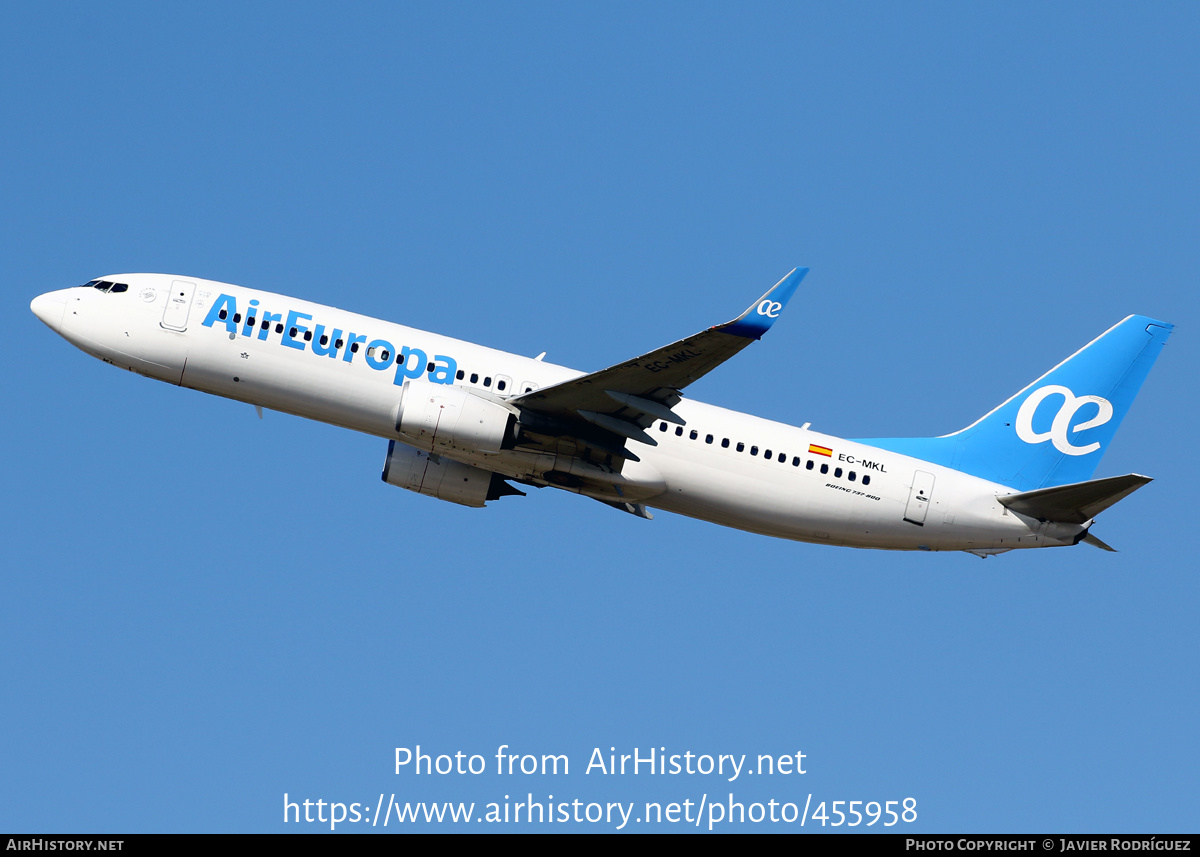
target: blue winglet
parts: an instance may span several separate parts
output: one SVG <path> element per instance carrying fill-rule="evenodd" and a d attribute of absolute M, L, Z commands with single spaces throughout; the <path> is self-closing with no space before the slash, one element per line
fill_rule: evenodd
<path fill-rule="evenodd" d="M 726 333 L 753 339 L 760 339 L 770 328 L 796 290 L 801 281 L 810 269 L 803 267 L 799 267 L 794 269 L 737 318 L 713 329 Z"/>

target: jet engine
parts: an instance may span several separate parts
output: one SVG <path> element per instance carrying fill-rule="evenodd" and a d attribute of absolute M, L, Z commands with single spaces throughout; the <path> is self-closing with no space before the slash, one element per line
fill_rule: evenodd
<path fill-rule="evenodd" d="M 525 495 L 521 491 L 509 485 L 499 474 L 423 451 L 391 440 L 382 476 L 386 483 L 429 496 L 471 507 L 483 507 L 486 502 L 507 495 Z"/>
<path fill-rule="evenodd" d="M 407 381 L 402 389 L 401 400 L 395 412 L 395 429 L 416 447 L 436 452 L 439 448 L 469 451 L 498 451 L 514 446 L 518 430 L 516 415 L 500 404 L 480 397 L 460 388 L 419 381 Z"/>

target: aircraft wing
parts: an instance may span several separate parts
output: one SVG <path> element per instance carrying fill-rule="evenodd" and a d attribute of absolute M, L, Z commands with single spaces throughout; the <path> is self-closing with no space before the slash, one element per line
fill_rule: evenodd
<path fill-rule="evenodd" d="M 627 458 L 634 457 L 621 450 L 625 437 L 656 446 L 656 441 L 642 430 L 659 418 L 682 426 L 685 422 L 670 409 L 681 400 L 680 391 L 763 336 L 778 317 L 809 268 L 795 268 L 737 318 L 609 368 L 522 395 L 508 401 L 523 411 L 522 424 L 533 431 L 558 436 L 573 434 L 569 425 L 583 421 L 601 429 L 604 435 L 618 435 L 609 446 L 593 444 Z"/>

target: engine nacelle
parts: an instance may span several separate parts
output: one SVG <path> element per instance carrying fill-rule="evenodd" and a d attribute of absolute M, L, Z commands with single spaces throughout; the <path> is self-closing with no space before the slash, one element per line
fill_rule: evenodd
<path fill-rule="evenodd" d="M 419 381 L 407 381 L 402 388 L 401 400 L 396 410 L 395 429 L 416 447 L 436 452 L 440 448 L 468 451 L 497 451 L 512 447 L 518 430 L 516 416 L 503 406 L 475 395 L 461 388 Z"/>
<path fill-rule="evenodd" d="M 509 485 L 499 474 L 423 451 L 395 441 L 390 441 L 382 477 L 386 483 L 429 496 L 471 507 L 483 507 L 486 502 L 510 494 L 523 495 L 523 493 Z"/>

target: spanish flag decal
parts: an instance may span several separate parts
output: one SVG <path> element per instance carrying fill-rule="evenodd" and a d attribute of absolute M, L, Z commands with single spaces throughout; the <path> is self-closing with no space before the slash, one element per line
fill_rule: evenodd
<path fill-rule="evenodd" d="M 809 454 L 820 455 L 828 457 L 831 457 L 832 452 L 831 448 L 821 446 L 811 443 L 808 450 Z"/>

